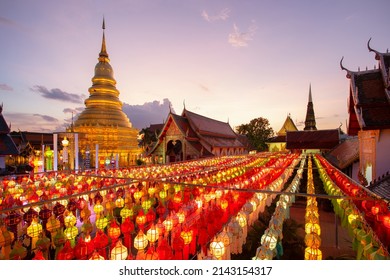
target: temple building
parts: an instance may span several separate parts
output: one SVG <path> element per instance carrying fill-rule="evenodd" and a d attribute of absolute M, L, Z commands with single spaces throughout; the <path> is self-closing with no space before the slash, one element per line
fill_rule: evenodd
<path fill-rule="evenodd" d="M 138 137 L 138 130 L 132 127 L 132 123 L 122 109 L 122 103 L 119 99 L 119 92 L 116 86 L 116 82 L 107 51 L 105 37 L 105 24 L 103 19 L 103 35 L 101 48 L 92 81 L 92 85 L 89 89 L 89 96 L 85 101 L 85 108 L 75 121 L 71 128 L 67 129 L 69 133 L 76 133 L 80 135 L 79 140 L 79 150 L 83 158 L 87 156 L 90 161 L 91 166 L 101 166 L 108 162 L 114 162 L 120 166 L 126 166 L 133 165 L 142 153 L 142 151 L 138 146 L 137 135 Z M 98 152 L 98 159 L 95 157 Z M 97 164 L 96 159 L 99 161 Z"/>
<path fill-rule="evenodd" d="M 268 141 L 266 143 L 268 147 L 268 151 L 272 152 L 285 151 L 286 151 L 286 137 L 287 131 L 298 131 L 298 129 L 295 124 L 291 118 L 290 113 L 286 118 L 286 119 L 280 130 L 277 132 L 277 136 L 276 136 L 272 138 Z"/>
<path fill-rule="evenodd" d="M 382 53 L 375 50 L 370 47 L 370 39 L 367 44 L 369 51 L 375 53 L 375 58 L 378 62 L 378 66 L 373 69 L 367 69 L 363 71 L 350 71 L 342 65 L 343 59 L 340 62 L 340 67 L 347 72 L 347 77 L 350 81 L 348 97 L 348 110 L 349 116 L 347 133 L 352 136 L 358 136 L 359 142 L 359 176 L 360 182 L 364 185 L 370 184 L 374 180 L 388 173 L 390 164 L 390 52 Z"/>
<path fill-rule="evenodd" d="M 216 120 L 191 112 L 184 108 L 182 114 L 178 115 L 170 112 L 164 125 L 158 137 L 157 142 L 149 154 L 153 163 L 167 163 L 216 156 L 233 155 L 244 154 L 248 152 L 245 144 L 241 141 L 240 137 L 236 134 L 228 123 L 223 122 Z"/>
<path fill-rule="evenodd" d="M 6 122 L 2 113 L 3 109 L 3 105 L 0 106 L 0 176 L 9 172 L 13 172 L 17 171 L 15 166 L 15 170 L 6 170 L 6 164 L 8 167 L 16 165 L 15 158 L 19 155 L 19 151 L 10 134 L 10 126 Z"/>
<path fill-rule="evenodd" d="M 291 151 L 313 153 L 321 153 L 328 152 L 337 146 L 340 142 L 340 129 L 334 129 L 318 130 L 316 126 L 316 122 L 312 98 L 311 84 L 309 87 L 309 95 L 306 114 L 305 122 L 305 126 L 303 131 L 293 130 L 287 130 L 285 138 L 286 138 L 286 149 Z"/>

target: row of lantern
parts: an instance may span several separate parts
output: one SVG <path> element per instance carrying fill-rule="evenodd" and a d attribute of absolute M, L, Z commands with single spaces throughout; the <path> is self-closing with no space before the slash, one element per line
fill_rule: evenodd
<path fill-rule="evenodd" d="M 353 201 L 354 197 L 348 197 L 344 192 L 330 177 L 323 165 L 324 161 L 319 158 L 315 158 L 315 162 L 325 189 L 328 195 L 339 197 L 331 200 L 333 205 L 334 211 L 341 219 L 341 225 L 346 228 L 353 241 L 352 243 L 352 247 L 357 253 L 357 259 L 390 259 L 390 256 L 387 250 L 370 225 L 365 218 L 365 214 L 360 211 Z"/>
<path fill-rule="evenodd" d="M 305 260 L 322 260 L 322 251 L 319 249 L 321 245 L 321 230 L 319 222 L 319 215 L 317 201 L 315 196 L 308 196 L 306 201 L 305 222 L 305 245 L 306 245 L 304 257 Z M 313 181 L 312 162 L 311 155 L 308 159 L 307 180 L 307 194 L 315 194 L 315 189 Z"/>
<path fill-rule="evenodd" d="M 189 162 L 185 164 L 180 164 L 161 166 L 115 170 L 99 170 L 96 174 L 91 171 L 86 171 L 80 174 L 73 174 L 67 175 L 63 173 L 59 174 L 53 172 L 46 174 L 35 174 L 34 181 L 27 176 L 23 176 L 13 179 L 3 178 L 2 183 L 3 187 L 0 187 L 0 210 L 31 203 L 84 192 L 99 189 L 117 184 L 128 184 L 137 179 L 168 179 L 173 177 L 175 181 L 185 176 L 191 180 L 191 182 L 201 177 L 207 178 L 207 180 L 197 180 L 202 184 L 208 184 L 212 181 L 219 182 L 223 180 L 228 180 L 235 176 L 242 175 L 245 171 L 243 166 L 251 164 L 257 164 L 261 161 L 264 162 L 264 158 L 254 157 L 255 156 L 243 158 L 235 156 L 229 159 L 225 158 L 220 158 L 220 164 L 211 171 L 206 160 L 202 160 L 203 164 L 194 164 L 194 162 Z M 214 158 L 213 162 L 218 160 Z M 186 168 L 181 167 L 186 165 Z M 190 175 L 195 174 L 195 176 Z"/>
<path fill-rule="evenodd" d="M 74 240 L 75 236 L 78 232 L 77 227 L 74 226 L 73 222 L 68 222 L 70 223 L 66 223 L 66 235 L 68 239 L 73 240 Z M 32 229 L 29 232 L 31 233 L 31 237 L 33 238 L 37 238 L 37 236 L 40 232 L 41 231 L 39 228 L 39 222 L 38 224 L 33 220 L 32 220 L 30 225 Z M 100 218 L 101 217 L 98 217 L 100 215 L 100 211 L 97 216 L 97 221 L 98 222 Z M 70 216 L 73 216 L 69 214 L 69 216 L 68 215 L 64 218 L 66 219 Z M 63 247 L 69 250 L 68 246 Z M 73 218 L 69 220 L 74 220 L 74 218 Z M 35 241 L 34 243 L 38 242 L 35 240 L 34 240 Z M 58 204 L 57 202 L 56 207 Z M 64 207 L 65 206 L 61 207 L 64 208 Z M 96 223 L 99 224 L 101 224 L 100 223 Z M 83 227 L 85 225 L 84 223 Z M 103 228 L 105 227 L 103 226 L 102 226 Z M 104 222 L 103 225 L 105 224 Z M 75 229 L 76 227 L 76 231 Z"/>
<path fill-rule="evenodd" d="M 347 195 L 353 198 L 353 202 L 359 210 L 364 216 L 366 221 L 371 227 L 383 244 L 390 250 L 390 213 L 389 204 L 367 189 L 353 181 L 340 171 L 334 168 L 322 157 L 317 156 L 319 160 L 324 167 L 330 177 L 341 190 Z"/>
<path fill-rule="evenodd" d="M 301 181 L 304 166 L 306 161 L 304 154 L 300 162 L 300 165 L 295 176 L 290 184 L 284 192 L 292 194 L 285 194 L 280 195 L 279 201 L 276 203 L 276 207 L 274 212 L 270 220 L 269 225 L 262 236 L 260 242 L 261 246 L 257 248 L 256 255 L 251 259 L 256 260 L 271 260 L 276 257 L 280 257 L 282 254 L 281 243 L 283 236 L 282 232 L 284 220 L 289 218 L 289 209 L 291 205 L 295 202 L 295 197 L 292 193 L 299 191 L 300 179 Z M 286 176 L 288 179 L 291 175 L 291 169 Z M 281 185 L 278 191 L 280 191 L 283 186 Z"/>

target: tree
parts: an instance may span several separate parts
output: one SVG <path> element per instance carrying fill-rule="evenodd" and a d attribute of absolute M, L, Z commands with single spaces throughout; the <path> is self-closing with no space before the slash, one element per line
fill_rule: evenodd
<path fill-rule="evenodd" d="M 269 123 L 268 119 L 262 117 L 258 117 L 260 118 L 253 119 L 247 124 L 242 124 L 236 127 L 236 130 L 238 134 L 246 135 L 251 146 L 258 151 L 265 151 L 267 148 L 266 141 L 270 138 L 274 136 L 274 132 Z"/>

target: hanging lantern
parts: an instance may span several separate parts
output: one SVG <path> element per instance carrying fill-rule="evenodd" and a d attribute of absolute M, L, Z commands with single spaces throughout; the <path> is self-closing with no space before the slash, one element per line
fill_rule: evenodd
<path fill-rule="evenodd" d="M 166 231 L 168 232 L 172 230 L 173 226 L 173 221 L 169 216 L 167 219 L 163 221 L 163 225 L 164 225 Z"/>
<path fill-rule="evenodd" d="M 159 258 L 159 254 L 155 251 L 154 250 L 152 247 L 149 247 L 145 255 L 145 260 L 158 260 Z"/>
<path fill-rule="evenodd" d="M 105 217 L 100 217 L 102 218 L 98 218 L 95 223 L 97 228 L 101 230 L 104 230 L 108 224 L 108 219 Z"/>
<path fill-rule="evenodd" d="M 114 219 L 110 222 L 110 226 L 107 231 L 108 236 L 114 241 L 118 239 L 121 234 L 121 232 L 120 228 L 117 223 L 115 219 Z"/>
<path fill-rule="evenodd" d="M 153 243 L 157 241 L 159 237 L 159 234 L 154 224 L 152 224 L 152 225 L 146 233 L 147 238 L 149 242 Z"/>
<path fill-rule="evenodd" d="M 305 233 L 308 234 L 312 232 L 316 233 L 317 235 L 321 235 L 321 229 L 319 224 L 317 223 L 310 223 L 310 222 L 305 224 Z"/>
<path fill-rule="evenodd" d="M 222 241 L 218 241 L 214 240 L 214 241 L 210 243 L 210 250 L 212 255 L 219 260 L 219 259 L 223 258 L 222 257 L 225 253 L 225 246 L 223 242 Z"/>
<path fill-rule="evenodd" d="M 305 237 L 304 242 L 305 240 L 305 244 L 307 247 L 316 248 L 318 249 L 319 248 L 321 244 L 321 240 L 320 236 L 319 236 L 315 233 L 308 233 L 310 234 L 306 234 Z"/>
<path fill-rule="evenodd" d="M 383 223 L 386 228 L 390 228 L 390 215 L 386 215 L 388 216 L 384 216 L 383 219 Z"/>
<path fill-rule="evenodd" d="M 142 230 L 140 230 L 136 237 L 134 239 L 134 247 L 138 250 L 144 250 L 148 244 L 148 240 L 146 235 L 144 234 Z"/>
<path fill-rule="evenodd" d="M 193 231 L 191 230 L 185 230 L 187 229 L 183 230 L 180 234 L 181 237 L 183 238 L 184 242 L 185 245 L 189 245 L 191 243 L 193 236 Z"/>
<path fill-rule="evenodd" d="M 27 235 L 31 237 L 32 239 L 32 249 L 35 249 L 38 238 L 42 232 L 42 225 L 38 223 L 37 218 L 34 218 L 31 222 L 30 226 L 27 229 Z"/>
<path fill-rule="evenodd" d="M 74 215 L 73 212 L 69 211 L 68 215 L 64 218 L 64 223 L 65 227 L 71 227 L 75 225 L 77 221 L 77 219 Z"/>
<path fill-rule="evenodd" d="M 121 209 L 120 214 L 120 215 L 122 218 L 123 219 L 127 218 L 128 217 L 132 217 L 134 214 L 134 212 L 132 208 L 128 208 L 126 205 L 125 207 Z"/>
<path fill-rule="evenodd" d="M 272 227 L 268 227 L 270 228 L 267 228 L 261 238 L 261 244 L 264 246 L 268 246 L 269 249 L 274 250 L 276 247 L 278 239 L 278 232 Z"/>
<path fill-rule="evenodd" d="M 95 204 L 93 208 L 96 215 L 100 215 L 104 210 L 104 208 L 100 203 L 96 203 L 98 204 Z"/>
<path fill-rule="evenodd" d="M 136 221 L 135 221 L 138 226 L 143 229 L 144 225 L 145 224 L 147 220 L 146 216 L 143 211 L 142 209 L 141 209 L 138 214 L 136 218 Z"/>
<path fill-rule="evenodd" d="M 70 240 L 74 240 L 75 238 L 78 234 L 78 228 L 76 226 L 72 226 L 67 228 L 64 230 L 64 233 L 67 239 Z"/>
<path fill-rule="evenodd" d="M 185 212 L 184 214 L 183 210 L 181 210 L 177 213 L 178 221 L 181 225 L 185 220 Z"/>
<path fill-rule="evenodd" d="M 305 250 L 304 256 L 305 260 L 322 260 L 322 254 L 321 250 L 320 250 L 316 248 L 307 247 Z"/>
<path fill-rule="evenodd" d="M 126 260 L 128 255 L 128 251 L 126 247 L 122 245 L 121 239 L 116 242 L 116 244 L 112 250 L 111 251 L 111 255 L 110 259 L 113 260 Z"/>
<path fill-rule="evenodd" d="M 95 250 L 92 254 L 92 256 L 88 259 L 91 260 L 104 260 L 106 259 L 102 256 L 96 251 Z"/>
<path fill-rule="evenodd" d="M 115 202 L 115 206 L 119 208 L 123 208 L 125 203 L 124 199 L 121 197 L 120 197 L 116 199 Z"/>

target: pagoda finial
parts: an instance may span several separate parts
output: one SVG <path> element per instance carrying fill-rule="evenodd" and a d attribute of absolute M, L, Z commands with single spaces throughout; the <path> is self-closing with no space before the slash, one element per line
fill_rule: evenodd
<path fill-rule="evenodd" d="M 309 100 L 307 101 L 312 102 L 312 97 L 311 86 L 311 82 L 309 85 Z"/>
<path fill-rule="evenodd" d="M 108 54 L 107 52 L 105 38 L 105 20 L 103 16 L 102 28 L 103 32 L 103 34 L 101 50 L 99 54 L 99 61 L 104 62 L 109 62 Z"/>

